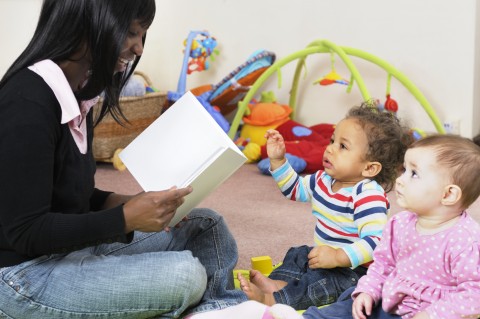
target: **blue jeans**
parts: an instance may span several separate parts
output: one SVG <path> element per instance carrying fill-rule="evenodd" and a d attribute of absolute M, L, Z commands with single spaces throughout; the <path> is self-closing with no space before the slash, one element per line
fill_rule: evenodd
<path fill-rule="evenodd" d="M 269 276 L 270 279 L 281 280 L 287 282 L 287 286 L 273 294 L 276 302 L 289 305 L 297 310 L 301 310 L 306 309 L 311 306 L 321 306 L 335 302 L 340 295 L 347 289 L 357 284 L 358 279 L 366 273 L 366 268 L 362 267 L 358 267 L 353 270 L 349 268 L 317 269 L 311 269 L 308 265 L 308 254 L 312 248 L 307 246 L 291 247 L 285 257 L 281 266 L 275 269 Z"/>
<path fill-rule="evenodd" d="M 352 311 L 353 299 L 350 297 L 356 287 L 351 287 L 344 292 L 338 299 L 335 303 L 323 308 L 310 307 L 302 314 L 304 319 L 353 319 Z M 380 302 L 372 311 L 371 316 L 368 316 L 368 319 L 389 319 L 402 318 L 396 315 L 386 313 L 382 308 Z"/>
<path fill-rule="evenodd" d="M 147 233 L 136 233 L 132 242 L 128 244 L 117 243 L 100 245 L 65 254 L 43 256 L 15 266 L 0 269 L 0 318 L 53 318 L 176 318 L 188 313 L 219 309 L 247 300 L 243 292 L 234 289 L 232 271 L 237 261 L 237 246 L 222 217 L 209 209 L 195 209 L 189 214 L 188 219 L 181 228 L 174 228 L 169 232 Z"/>

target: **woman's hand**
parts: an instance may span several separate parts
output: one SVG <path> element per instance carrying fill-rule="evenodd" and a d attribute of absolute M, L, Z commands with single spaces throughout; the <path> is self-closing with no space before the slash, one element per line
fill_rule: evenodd
<path fill-rule="evenodd" d="M 266 145 L 267 154 L 270 160 L 271 171 L 276 169 L 285 163 L 285 157 L 286 149 L 283 137 L 278 131 L 272 129 L 268 129 L 264 136 L 267 140 Z"/>
<path fill-rule="evenodd" d="M 124 212 L 126 226 L 125 229 L 126 233 L 136 230 L 146 232 L 153 232 L 160 231 L 166 228 L 168 229 L 168 225 L 175 213 L 177 208 L 184 202 L 184 197 L 193 191 L 190 185 L 189 187 L 179 189 L 175 188 L 172 188 L 168 190 L 152 192 L 141 193 L 135 196 L 125 203 L 123 208 Z"/>

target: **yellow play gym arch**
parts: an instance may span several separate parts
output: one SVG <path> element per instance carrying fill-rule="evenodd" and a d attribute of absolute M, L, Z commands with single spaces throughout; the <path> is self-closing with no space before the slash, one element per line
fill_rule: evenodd
<path fill-rule="evenodd" d="M 436 129 L 440 133 L 445 133 L 445 130 L 434 110 L 420 90 L 401 72 L 385 61 L 371 54 L 351 47 L 339 46 L 328 40 L 317 40 L 312 42 L 305 48 L 278 60 L 267 69 L 254 83 L 242 101 L 239 102 L 237 111 L 234 117 L 228 134 L 230 138 L 234 139 L 243 116 L 249 115 L 250 111 L 248 105 L 267 79 L 275 72 L 280 72 L 281 68 L 289 63 L 298 59 L 288 105 L 292 108 L 291 118 L 295 119 L 296 104 L 299 79 L 307 56 L 318 53 L 328 53 L 338 55 L 348 68 L 351 74 L 351 79 L 349 85 L 349 89 L 356 82 L 364 100 L 370 100 L 371 98 L 363 79 L 358 70 L 350 58 L 352 56 L 360 58 L 370 62 L 380 67 L 386 71 L 388 75 L 388 81 L 392 77 L 399 81 L 417 100 L 426 112 L 432 121 Z"/>

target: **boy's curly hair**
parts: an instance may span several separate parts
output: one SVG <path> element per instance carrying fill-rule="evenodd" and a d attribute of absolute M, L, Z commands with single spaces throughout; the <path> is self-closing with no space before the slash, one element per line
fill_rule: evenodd
<path fill-rule="evenodd" d="M 405 127 L 395 115 L 389 112 L 385 112 L 379 111 L 372 101 L 367 101 L 350 109 L 345 118 L 356 119 L 365 132 L 368 140 L 368 151 L 365 158 L 369 161 L 376 161 L 382 164 L 382 169 L 373 179 L 383 186 L 386 192 L 391 191 L 395 185 L 395 181 L 399 174 L 403 165 L 404 156 L 407 149 L 413 141 L 413 136 L 408 128 Z"/>

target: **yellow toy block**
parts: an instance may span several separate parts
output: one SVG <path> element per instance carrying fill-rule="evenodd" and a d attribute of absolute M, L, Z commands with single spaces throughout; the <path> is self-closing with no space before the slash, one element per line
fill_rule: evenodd
<path fill-rule="evenodd" d="M 273 265 L 272 260 L 270 256 L 258 256 L 251 258 L 251 268 L 259 271 L 266 276 L 267 276 L 276 268 L 283 263 L 280 263 Z M 234 284 L 236 289 L 240 289 L 240 285 L 237 277 L 239 273 L 243 275 L 248 281 L 249 279 L 250 270 L 238 269 L 234 269 L 233 272 Z"/>
<path fill-rule="evenodd" d="M 251 260 L 251 268 L 259 271 L 266 276 L 267 276 L 271 273 L 273 269 L 273 265 L 272 260 L 270 256 L 260 256 L 256 257 L 252 257 Z"/>
<path fill-rule="evenodd" d="M 237 277 L 239 273 L 243 275 L 248 281 L 249 279 L 249 270 L 246 270 L 236 269 L 234 270 L 233 271 L 234 285 L 235 289 L 240 289 L 240 283 Z"/>
<path fill-rule="evenodd" d="M 251 258 L 251 268 L 259 271 L 266 276 L 267 276 L 275 269 L 282 264 L 281 262 L 277 264 L 273 265 L 272 260 L 270 256 L 259 256 Z M 249 281 L 249 270 L 235 269 L 237 270 L 233 270 L 233 273 L 235 289 L 240 289 L 240 283 L 236 276 L 240 273 Z M 306 310 L 297 310 L 297 313 L 301 314 Z M 320 308 L 325 307 L 328 305 L 317 307 Z"/>

